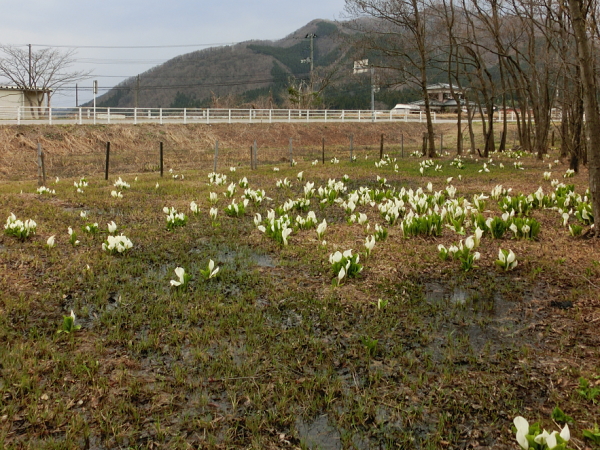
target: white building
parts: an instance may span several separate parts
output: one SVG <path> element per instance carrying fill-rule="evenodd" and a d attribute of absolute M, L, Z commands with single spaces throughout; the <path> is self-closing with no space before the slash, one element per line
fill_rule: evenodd
<path fill-rule="evenodd" d="M 43 114 L 44 109 L 49 107 L 49 95 L 52 90 L 32 88 L 23 88 L 15 86 L 0 86 L 0 119 L 16 119 L 19 114 L 23 118 L 36 118 Z"/>
<path fill-rule="evenodd" d="M 417 111 L 416 112 L 420 111 L 420 107 L 416 105 L 410 104 L 396 104 L 396 106 L 391 110 L 395 113 L 399 113 L 406 114 Z"/>

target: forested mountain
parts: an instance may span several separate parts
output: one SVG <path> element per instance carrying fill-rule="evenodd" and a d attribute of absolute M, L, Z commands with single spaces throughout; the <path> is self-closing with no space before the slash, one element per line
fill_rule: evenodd
<path fill-rule="evenodd" d="M 126 80 L 97 99 L 97 106 L 132 107 L 136 104 L 140 107 L 252 107 L 259 108 L 294 107 L 287 89 L 291 86 L 301 90 L 310 83 L 310 64 L 301 62 L 310 57 L 310 39 L 305 37 L 309 34 L 316 34 L 313 44 L 314 70 L 314 84 L 323 84 L 314 89 L 322 89 L 319 101 L 322 106 L 333 108 L 370 108 L 370 78 L 368 74 L 352 75 L 354 52 L 346 45 L 341 25 L 332 21 L 314 20 L 281 40 L 275 41 L 250 41 L 230 46 L 211 48 L 181 55 L 139 75 L 139 87 L 136 76 Z M 388 100 L 381 107 L 393 106 L 399 97 L 399 92 L 381 92 L 377 99 Z"/>

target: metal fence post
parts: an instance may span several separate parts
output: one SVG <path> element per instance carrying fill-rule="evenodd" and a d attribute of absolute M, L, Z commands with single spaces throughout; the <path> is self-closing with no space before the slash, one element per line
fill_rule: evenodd
<path fill-rule="evenodd" d="M 218 139 L 215 143 L 215 147 L 214 162 L 214 168 L 213 172 L 217 172 L 218 153 L 219 143 Z"/>

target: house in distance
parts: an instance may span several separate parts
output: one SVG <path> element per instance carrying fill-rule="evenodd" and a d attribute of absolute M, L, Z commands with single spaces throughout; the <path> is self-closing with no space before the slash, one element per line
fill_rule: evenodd
<path fill-rule="evenodd" d="M 445 83 L 439 83 L 426 86 L 429 100 L 429 104 L 432 111 L 444 113 L 452 113 L 457 112 L 458 108 L 464 106 L 464 92 L 458 87 L 453 85 L 452 88 L 459 99 L 460 105 L 458 105 L 452 95 L 451 86 Z M 425 109 L 425 100 L 419 100 L 409 104 L 416 106 L 422 110 Z"/>

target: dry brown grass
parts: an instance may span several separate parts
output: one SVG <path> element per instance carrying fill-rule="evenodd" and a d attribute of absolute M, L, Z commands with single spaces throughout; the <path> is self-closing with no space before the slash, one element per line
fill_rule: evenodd
<path fill-rule="evenodd" d="M 404 135 L 405 155 L 419 147 L 425 124 L 413 123 L 391 123 L 281 124 L 268 124 L 160 125 L 156 124 L 78 126 L 74 125 L 40 126 L 0 126 L 0 180 L 36 179 L 37 175 L 36 149 L 39 142 L 46 155 L 46 167 L 49 178 L 101 174 L 104 169 L 106 142 L 111 141 L 111 173 L 143 172 L 155 170 L 158 164 L 159 143 L 164 142 L 165 167 L 177 170 L 194 169 L 208 169 L 213 166 L 215 141 L 219 141 L 219 164 L 221 168 L 233 165 L 249 166 L 249 147 L 257 140 L 259 163 L 276 163 L 289 161 L 289 139 L 293 138 L 294 158 L 310 160 L 321 158 L 322 139 L 325 139 L 327 160 L 333 157 L 349 158 L 349 136 L 353 135 L 355 152 L 369 150 L 378 152 L 382 133 L 385 141 L 385 152 L 400 153 L 401 135 Z M 445 135 L 444 141 L 446 149 L 453 146 L 454 124 L 437 124 L 436 133 Z"/>

